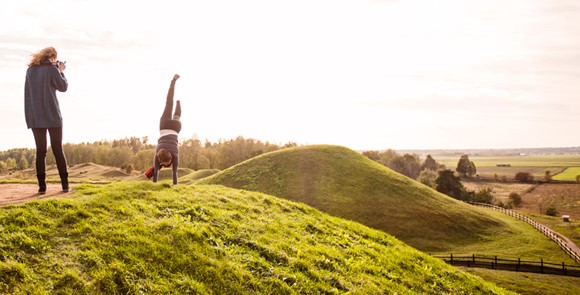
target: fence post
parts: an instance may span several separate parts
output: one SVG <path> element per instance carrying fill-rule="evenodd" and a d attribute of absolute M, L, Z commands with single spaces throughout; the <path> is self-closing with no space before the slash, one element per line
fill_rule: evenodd
<path fill-rule="evenodd" d="M 453 254 L 450 254 L 450 264 L 454 265 L 453 264 Z"/>
<path fill-rule="evenodd" d="M 562 262 L 562 270 L 564 274 L 567 274 L 567 269 L 565 268 L 565 264 L 566 263 Z"/>
<path fill-rule="evenodd" d="M 475 254 L 472 254 L 472 259 L 474 267 L 476 264 L 475 258 Z"/>
<path fill-rule="evenodd" d="M 544 273 L 543 264 L 543 258 L 541 258 L 541 273 Z"/>
<path fill-rule="evenodd" d="M 516 271 L 519 271 L 521 262 L 521 258 L 518 258 L 518 263 L 516 267 Z"/>

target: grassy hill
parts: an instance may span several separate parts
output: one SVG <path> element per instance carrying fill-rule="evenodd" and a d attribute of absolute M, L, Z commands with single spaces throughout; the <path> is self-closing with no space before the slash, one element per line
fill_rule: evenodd
<path fill-rule="evenodd" d="M 276 151 L 258 156 L 199 181 L 200 184 L 219 184 L 229 187 L 261 192 L 295 201 L 304 203 L 335 216 L 353 220 L 386 232 L 421 250 L 437 252 L 475 243 L 482 242 L 482 237 L 503 233 L 510 233 L 511 229 L 502 221 L 477 208 L 451 198 L 389 169 L 348 148 L 330 145 L 311 145 Z"/>
<path fill-rule="evenodd" d="M 477 277 L 465 273 L 411 247 L 383 232 L 349 221 L 330 216 L 308 206 L 260 193 L 228 188 L 222 186 L 184 185 L 173 187 L 167 183 L 131 182 L 119 181 L 108 185 L 78 184 L 71 198 L 34 201 L 21 205 L 0 208 L 0 294 L 23 294 L 341 294 L 506 294 L 510 293 Z"/>

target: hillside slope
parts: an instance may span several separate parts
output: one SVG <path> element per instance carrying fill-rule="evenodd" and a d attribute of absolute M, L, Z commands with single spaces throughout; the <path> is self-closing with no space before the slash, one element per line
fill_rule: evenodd
<path fill-rule="evenodd" d="M 77 185 L 73 198 L 35 201 L 20 205 L 0 208 L 0 293 L 7 294 L 351 294 L 511 294 L 494 285 L 463 272 L 409 246 L 383 232 L 325 214 L 308 206 L 256 192 L 242 191 L 219 186 L 153 184 L 144 182 L 116 182 L 108 185 Z"/>
<path fill-rule="evenodd" d="M 479 209 L 449 197 L 389 169 L 348 148 L 330 145 L 312 145 L 281 150 L 261 155 L 229 168 L 199 181 L 198 184 L 219 184 L 229 187 L 260 192 L 304 203 L 335 216 L 359 222 L 371 227 L 382 230 L 421 250 L 428 251 L 443 251 L 453 246 L 480 242 L 482 236 L 492 235 L 497 232 L 509 233 L 510 229 L 502 222 Z"/>

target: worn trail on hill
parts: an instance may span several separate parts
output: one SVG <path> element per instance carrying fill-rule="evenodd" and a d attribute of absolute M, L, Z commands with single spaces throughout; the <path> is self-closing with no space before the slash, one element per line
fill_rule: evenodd
<path fill-rule="evenodd" d="M 71 194 L 69 193 L 65 193 L 61 191 L 61 184 L 47 184 L 47 190 L 46 194 L 42 195 L 38 194 L 38 186 L 35 184 L 9 183 L 11 184 L 0 184 L 0 206 L 4 206 L 12 204 L 18 204 L 23 203 L 34 200 L 55 197 L 61 197 Z"/>

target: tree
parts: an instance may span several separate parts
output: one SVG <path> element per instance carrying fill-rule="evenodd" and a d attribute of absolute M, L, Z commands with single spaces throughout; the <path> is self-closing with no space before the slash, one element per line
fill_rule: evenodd
<path fill-rule="evenodd" d="M 153 165 L 153 162 L 155 154 L 155 149 L 147 149 L 145 150 L 141 150 L 135 154 L 132 158 L 132 165 L 133 163 L 135 169 L 140 171 L 144 171 Z"/>
<path fill-rule="evenodd" d="M 427 169 L 422 171 L 421 171 L 417 179 L 419 182 L 432 188 L 436 188 L 436 180 L 438 176 L 437 172 L 432 170 Z"/>
<path fill-rule="evenodd" d="M 550 182 L 552 179 L 551 171 L 550 170 L 546 170 L 545 172 L 544 179 L 546 182 Z"/>
<path fill-rule="evenodd" d="M 380 152 L 380 157 L 378 161 L 380 163 L 383 165 L 388 167 L 389 162 L 394 158 L 400 155 L 395 151 L 391 149 L 387 149 L 387 150 L 381 153 Z"/>
<path fill-rule="evenodd" d="M 516 181 L 525 183 L 529 182 L 533 182 L 534 178 L 535 177 L 528 172 L 517 172 L 514 178 Z"/>
<path fill-rule="evenodd" d="M 439 164 L 435 161 L 431 155 L 427 155 L 426 159 L 423 162 L 421 166 L 421 171 L 426 170 L 437 171 L 439 167 Z"/>
<path fill-rule="evenodd" d="M 6 168 L 8 169 L 12 169 L 16 168 L 16 163 L 15 159 L 14 159 L 10 157 L 6 160 L 5 164 L 6 162 Z"/>
<path fill-rule="evenodd" d="M 127 174 L 131 174 L 134 169 L 134 165 L 133 164 L 130 164 L 126 165 L 126 166 L 125 170 Z"/>
<path fill-rule="evenodd" d="M 486 187 L 482 188 L 474 194 L 474 196 L 473 201 L 476 202 L 481 203 L 492 204 L 494 199 L 493 192 L 493 188 L 491 187 Z"/>
<path fill-rule="evenodd" d="M 462 155 L 459 160 L 457 166 L 456 170 L 460 175 L 461 176 L 466 176 L 470 177 L 476 174 L 477 171 L 474 162 L 470 161 L 468 155 Z"/>
<path fill-rule="evenodd" d="M 457 199 L 461 199 L 465 191 L 465 189 L 461 182 L 459 178 L 454 175 L 453 171 L 449 170 L 450 169 L 446 169 L 438 172 L 438 177 L 435 182 L 437 191 Z"/>
<path fill-rule="evenodd" d="M 20 170 L 24 170 L 28 168 L 29 166 L 29 164 L 27 160 L 23 155 L 20 159 L 19 163 L 18 164 L 18 169 Z"/>
<path fill-rule="evenodd" d="M 420 161 L 418 155 L 406 154 L 402 156 L 397 156 L 392 159 L 391 160 L 388 165 L 389 168 L 410 178 L 415 179 L 419 176 L 420 170 Z"/>
<path fill-rule="evenodd" d="M 558 212 L 554 205 L 550 205 L 546 210 L 545 214 L 549 216 L 557 216 L 558 214 Z"/>
<path fill-rule="evenodd" d="M 522 198 L 521 197 L 518 193 L 514 192 L 511 192 L 508 197 L 510 201 L 511 204 L 516 208 L 520 206 L 522 202 Z"/>
<path fill-rule="evenodd" d="M 4 161 L 0 161 L 0 172 L 5 172 L 7 169 L 6 163 Z"/>
<path fill-rule="evenodd" d="M 362 154 L 363 155 L 372 160 L 378 162 L 380 158 L 380 154 L 379 151 L 373 150 L 369 151 L 363 151 Z"/>

